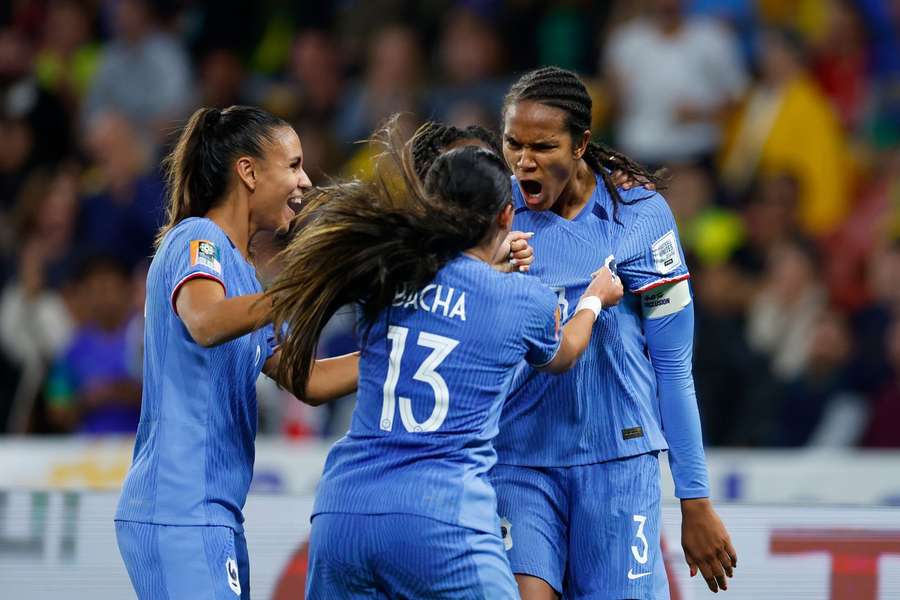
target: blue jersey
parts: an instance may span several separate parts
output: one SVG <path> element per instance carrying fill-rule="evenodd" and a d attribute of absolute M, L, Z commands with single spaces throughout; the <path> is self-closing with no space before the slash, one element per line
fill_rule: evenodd
<path fill-rule="evenodd" d="M 490 441 L 497 435 L 500 413 L 514 368 L 524 360 L 537 366 L 550 362 L 559 346 L 556 296 L 535 278 L 498 272 L 482 261 L 462 255 L 442 267 L 433 282 L 406 300 L 399 299 L 375 320 L 362 344 L 357 404 L 349 432 L 331 449 L 317 493 L 314 514 L 333 512 L 372 514 L 400 513 L 418 515 L 492 534 L 499 531 L 495 495 L 485 476 L 497 459 Z"/>
<path fill-rule="evenodd" d="M 529 272 L 558 292 L 563 321 L 570 318 L 593 273 L 610 253 L 614 255 L 627 293 L 618 306 L 602 310 L 586 352 L 571 370 L 556 377 L 525 367 L 517 373 L 501 422 L 501 432 L 495 442 L 499 463 L 540 467 L 559 467 L 589 464 L 668 448 L 660 424 L 655 372 L 647 355 L 642 326 L 641 294 L 664 282 L 688 278 L 671 212 L 662 197 L 642 189 L 621 193 L 626 201 L 651 196 L 630 204 L 621 203 L 616 214 L 600 177 L 592 196 L 575 219 L 568 220 L 551 211 L 530 211 L 525 204 L 518 184 L 513 177 L 513 194 L 516 211 L 513 228 L 536 233 L 530 241 L 536 256 Z"/>
<path fill-rule="evenodd" d="M 257 418 L 255 382 L 272 350 L 272 331 L 270 326 L 208 349 L 200 346 L 192 338 L 176 312 L 174 301 L 180 286 L 194 278 L 208 278 L 223 284 L 227 298 L 262 292 L 254 267 L 244 258 L 218 226 L 206 218 L 189 218 L 179 223 L 165 237 L 148 271 L 147 286 L 142 408 L 131 468 L 124 483 L 115 519 L 167 525 L 225 525 L 242 532 L 242 511 L 252 476 Z"/>

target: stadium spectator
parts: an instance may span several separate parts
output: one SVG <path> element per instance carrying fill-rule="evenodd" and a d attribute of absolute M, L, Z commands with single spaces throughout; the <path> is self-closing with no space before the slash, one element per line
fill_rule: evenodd
<path fill-rule="evenodd" d="M 14 390 L 10 393 L 12 429 L 21 432 L 25 430 L 29 416 L 50 364 L 69 341 L 75 326 L 72 302 L 72 288 L 67 282 L 77 206 L 77 172 L 68 167 L 52 172 L 37 169 L 28 179 L 19 198 L 14 215 L 18 259 L 15 276 L 7 283 L 0 294 L 0 348 L 11 360 L 20 374 Z"/>
<path fill-rule="evenodd" d="M 446 19 L 437 50 L 440 80 L 443 84 L 434 87 L 428 96 L 429 116 L 437 120 L 464 127 L 474 124 L 491 127 L 499 121 L 499 109 L 509 83 L 499 76 L 503 62 L 502 45 L 490 24 L 469 8 L 457 7 Z"/>
<path fill-rule="evenodd" d="M 19 188 L 30 170 L 38 166 L 55 164 L 61 160 L 72 150 L 70 121 L 63 105 L 57 97 L 41 87 L 33 72 L 32 49 L 27 40 L 20 32 L 10 28 L 0 28 L 0 141 L 0 211 L 9 209 L 9 205 L 17 196 Z"/>
<path fill-rule="evenodd" d="M 121 0 L 115 4 L 114 39 L 105 47 L 97 73 L 89 88 L 83 109 L 83 122 L 88 125 L 99 115 L 112 111 L 122 113 L 144 135 L 155 142 L 170 132 L 177 119 L 185 114 L 189 108 L 192 93 L 191 70 L 187 55 L 179 39 L 165 32 L 156 21 L 153 4 L 145 0 Z"/>
<path fill-rule="evenodd" d="M 148 259 L 152 253 L 154 239 L 163 221 L 164 184 L 154 164 L 154 156 L 150 147 L 139 135 L 130 121 L 117 113 L 103 113 L 95 116 L 89 125 L 85 138 L 85 147 L 94 163 L 87 173 L 88 187 L 80 208 L 78 234 L 79 245 L 91 251 L 101 251 L 117 255 L 129 266 Z"/>
<path fill-rule="evenodd" d="M 779 446 L 802 446 L 806 445 L 846 447 L 856 445 L 867 423 L 868 413 L 867 404 L 854 388 L 854 380 L 851 370 L 853 342 L 846 318 L 834 309 L 820 312 L 810 332 L 810 347 L 807 364 L 799 375 L 787 383 L 781 403 L 777 435 L 773 442 Z"/>
<path fill-rule="evenodd" d="M 40 46 L 35 57 L 34 73 L 43 88 L 56 94 L 65 102 L 68 110 L 75 111 L 98 67 L 102 47 L 91 36 L 91 16 L 84 3 L 76 0 L 56 0 L 48 4 L 46 18 L 41 36 Z"/>
<path fill-rule="evenodd" d="M 397 112 L 408 112 L 417 113 L 421 107 L 421 67 L 422 59 L 419 44 L 414 31 L 407 26 L 391 25 L 375 33 L 369 45 L 368 63 L 362 81 L 349 90 L 344 99 L 337 117 L 336 132 L 339 141 L 347 145 L 367 138 L 373 130 L 383 123 L 388 116 Z"/>
<path fill-rule="evenodd" d="M 807 243 L 796 241 L 778 242 L 769 252 L 759 292 L 749 306 L 747 326 L 747 338 L 751 348 L 768 356 L 773 374 L 778 380 L 785 382 L 798 376 L 808 364 L 813 330 L 827 301 L 825 290 L 818 276 L 817 262 L 814 248 Z"/>
<path fill-rule="evenodd" d="M 215 47 L 204 50 L 199 62 L 198 104 L 223 108 L 233 105 L 247 104 L 250 98 L 245 84 L 247 77 L 240 59 L 236 52 L 226 47 Z"/>
<path fill-rule="evenodd" d="M 131 281 L 128 272 L 120 262 L 111 257 L 96 256 L 85 259 L 76 274 L 77 297 L 85 318 L 53 366 L 47 385 L 48 412 L 52 422 L 65 431 L 93 434 L 135 432 L 140 414 L 141 393 L 139 350 L 133 344 L 134 336 L 129 334 L 129 324 L 132 317 Z"/>
<path fill-rule="evenodd" d="M 882 381 L 879 391 L 874 395 L 867 429 L 863 438 L 862 445 L 866 447 L 888 447 L 895 448 L 900 447 L 900 429 L 897 425 L 900 421 L 900 318 L 895 317 L 887 331 L 885 347 L 887 361 L 890 369 L 889 375 Z"/>
<path fill-rule="evenodd" d="M 795 33 L 770 29 L 762 36 L 760 51 L 761 80 L 754 85 L 735 119 L 723 148 L 721 173 L 724 183 L 736 194 L 743 194 L 758 174 L 789 172 L 796 176 L 800 185 L 799 222 L 808 235 L 819 236 L 832 232 L 847 213 L 852 167 L 844 134 L 828 100 L 806 71 L 803 42 Z"/>
<path fill-rule="evenodd" d="M 650 14 L 626 23 L 613 31 L 606 48 L 605 67 L 615 92 L 618 115 L 615 128 L 618 142 L 624 152 L 648 164 L 661 165 L 672 162 L 687 162 L 710 159 L 719 142 L 721 120 L 745 90 L 746 76 L 735 39 L 723 26 L 708 19 L 684 15 L 680 0 L 654 0 Z"/>
<path fill-rule="evenodd" d="M 828 97 L 846 132 L 855 133 L 862 126 L 871 86 L 869 65 L 870 61 L 865 38 L 866 34 L 859 11 L 851 0 L 833 0 L 827 3 L 828 9 L 827 28 L 824 35 L 816 44 L 813 54 L 812 66 L 815 77 L 824 92 Z"/>

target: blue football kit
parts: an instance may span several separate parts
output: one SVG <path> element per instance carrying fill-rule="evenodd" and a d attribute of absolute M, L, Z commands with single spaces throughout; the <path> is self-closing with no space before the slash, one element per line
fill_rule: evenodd
<path fill-rule="evenodd" d="M 551 362 L 560 344 L 556 296 L 532 276 L 499 273 L 484 262 L 463 254 L 445 264 L 431 283 L 419 290 L 398 293 L 394 303 L 371 322 L 360 322 L 361 350 L 357 404 L 348 433 L 331 448 L 318 489 L 313 513 L 307 598 L 514 598 L 518 595 L 502 543 L 495 495 L 486 475 L 497 459 L 491 441 L 497 434 L 500 415 L 516 365 L 524 361 L 536 367 Z"/>
<path fill-rule="evenodd" d="M 563 322 L 572 316 L 572 310 L 606 255 L 613 254 L 627 293 L 618 305 L 602 310 L 586 352 L 570 371 L 554 377 L 525 366 L 516 371 L 495 444 L 499 462 L 490 474 L 498 496 L 498 509 L 507 533 L 505 540 L 513 572 L 542 578 L 567 598 L 668 598 L 659 538 L 660 527 L 659 452 L 669 449 L 677 496 L 684 498 L 708 496 L 708 484 L 690 368 L 693 313 L 686 281 L 689 276 L 672 214 L 661 195 L 641 189 L 620 192 L 624 201 L 615 208 L 601 178 L 583 210 L 571 220 L 549 211 L 530 211 L 525 204 L 518 184 L 513 177 L 514 229 L 536 233 L 530 241 L 536 256 L 529 272 L 557 292 Z"/>
<path fill-rule="evenodd" d="M 255 382 L 273 349 L 274 335 L 270 325 L 214 347 L 204 348 L 196 343 L 177 314 L 175 300 L 182 285 L 198 277 L 221 283 L 227 298 L 262 292 L 255 270 L 214 222 L 204 218 L 187 218 L 167 233 L 148 271 L 145 311 L 143 397 L 132 465 L 125 480 L 115 516 L 118 545 L 139 599 L 196 598 L 200 599 L 249 598 L 249 565 L 243 531 L 243 508 L 252 478 L 257 417 Z"/>

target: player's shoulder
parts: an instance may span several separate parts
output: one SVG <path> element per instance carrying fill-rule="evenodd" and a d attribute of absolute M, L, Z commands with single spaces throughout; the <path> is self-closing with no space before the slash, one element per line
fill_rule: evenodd
<path fill-rule="evenodd" d="M 618 190 L 621 201 L 619 208 L 619 212 L 626 220 L 631 222 L 653 220 L 673 220 L 673 214 L 667 201 L 663 195 L 656 191 L 652 191 L 642 188 L 634 189 L 627 190 Z"/>
<path fill-rule="evenodd" d="M 512 289 L 515 298 L 529 305 L 540 304 L 545 304 L 554 305 L 558 302 L 556 294 L 536 277 L 528 274 L 516 272 L 502 275 Z"/>
<path fill-rule="evenodd" d="M 204 217 L 190 217 L 178 222 L 166 235 L 166 239 L 171 238 L 173 241 L 178 240 L 189 239 L 193 240 L 200 239 L 208 239 L 216 243 L 223 241 L 227 241 L 227 237 L 222 229 L 211 220 Z"/>

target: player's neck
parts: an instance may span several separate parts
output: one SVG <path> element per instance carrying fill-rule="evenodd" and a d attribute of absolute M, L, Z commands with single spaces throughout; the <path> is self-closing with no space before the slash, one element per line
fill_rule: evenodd
<path fill-rule="evenodd" d="M 492 232 L 487 235 L 485 240 L 480 244 L 463 251 L 464 254 L 482 261 L 492 266 L 495 258 L 500 246 L 505 238 L 505 233 L 501 232 Z"/>
<path fill-rule="evenodd" d="M 248 203 L 231 195 L 208 211 L 205 216 L 211 220 L 223 230 L 237 249 L 244 257 L 249 259 L 249 242 L 252 234 L 249 214 Z"/>
<path fill-rule="evenodd" d="M 584 160 L 580 160 L 576 169 L 575 174 L 562 192 L 551 210 L 562 217 L 568 220 L 574 219 L 582 210 L 591 197 L 596 187 L 596 181 L 594 172 Z"/>

